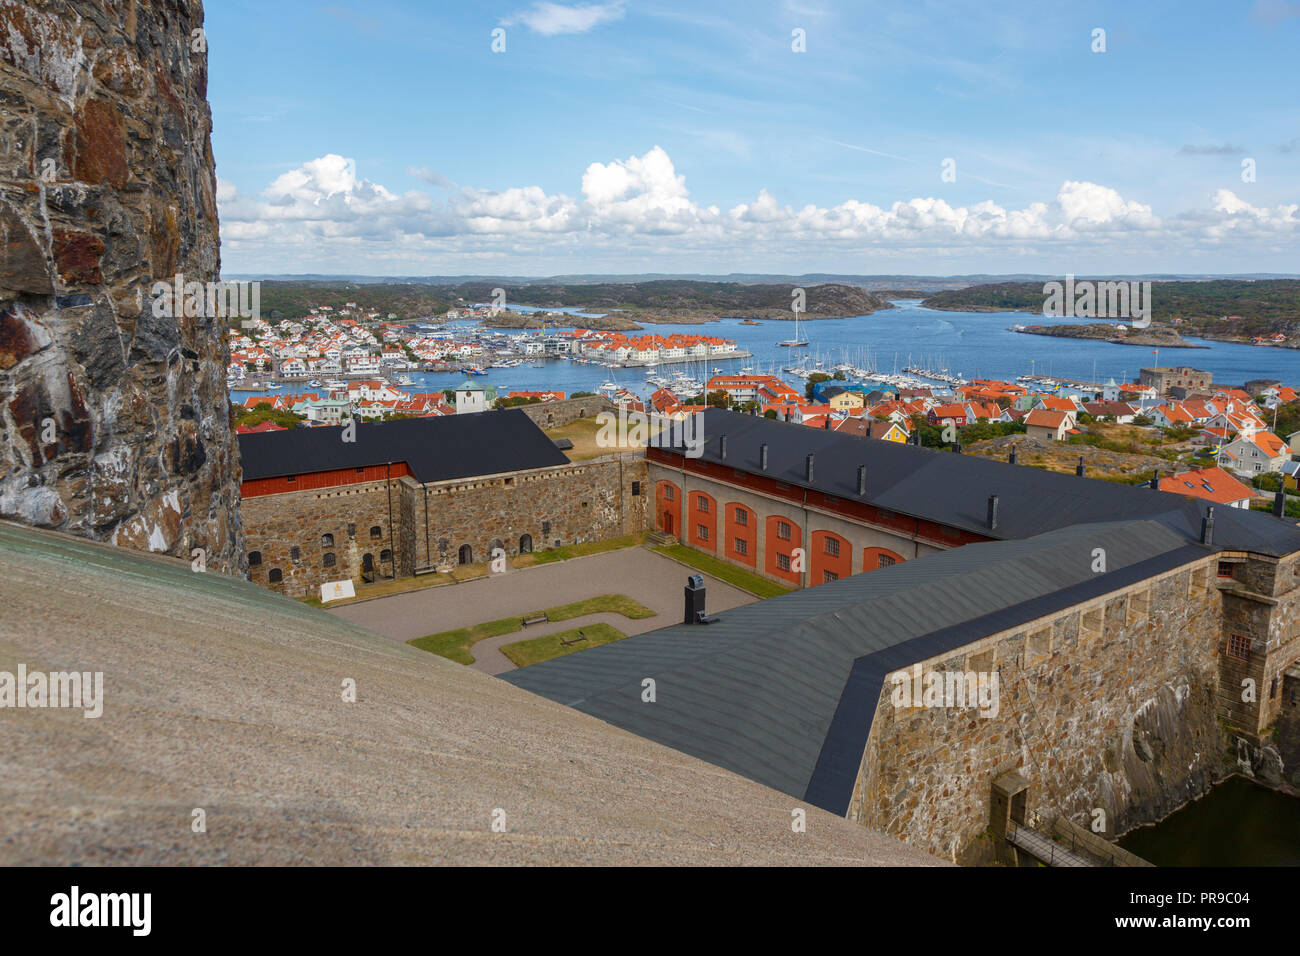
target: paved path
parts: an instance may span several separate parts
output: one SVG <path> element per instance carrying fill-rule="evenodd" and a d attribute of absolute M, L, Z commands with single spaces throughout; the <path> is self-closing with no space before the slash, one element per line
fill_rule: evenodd
<path fill-rule="evenodd" d="M 495 575 L 460 584 L 433 587 L 330 609 L 329 613 L 399 641 L 609 594 L 624 594 L 657 612 L 655 617 L 634 620 L 615 613 L 593 614 L 565 621 L 534 625 L 511 634 L 485 639 L 472 646 L 476 669 L 495 675 L 515 668 L 498 648 L 517 641 L 601 622 L 608 623 L 630 636 L 681 622 L 683 610 L 683 589 L 691 569 L 646 548 L 634 547 Z M 711 613 L 757 601 L 753 595 L 706 574 L 707 610 Z"/>

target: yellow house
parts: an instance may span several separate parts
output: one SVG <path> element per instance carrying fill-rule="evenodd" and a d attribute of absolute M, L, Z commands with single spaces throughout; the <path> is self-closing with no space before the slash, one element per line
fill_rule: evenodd
<path fill-rule="evenodd" d="M 908 433 L 900 426 L 894 422 L 873 423 L 871 437 L 898 443 L 906 443 L 908 438 Z M 886 425 L 890 426 L 880 434 L 875 434 L 878 426 Z"/>
<path fill-rule="evenodd" d="M 852 414 L 863 409 L 865 405 L 864 395 L 850 391 L 843 391 L 829 399 L 827 403 L 832 409 Z"/>

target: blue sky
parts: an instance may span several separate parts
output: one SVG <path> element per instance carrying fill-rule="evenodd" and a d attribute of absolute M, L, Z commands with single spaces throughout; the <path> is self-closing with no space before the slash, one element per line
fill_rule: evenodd
<path fill-rule="evenodd" d="M 1300 272 L 1300 1 L 1111 3 L 821 2 L 426 3 L 383 0 L 363 4 L 213 0 L 206 5 L 210 88 L 226 273 L 549 274 L 568 272 L 1099 272 Z M 497 29 L 504 31 L 504 53 L 491 50 Z"/>

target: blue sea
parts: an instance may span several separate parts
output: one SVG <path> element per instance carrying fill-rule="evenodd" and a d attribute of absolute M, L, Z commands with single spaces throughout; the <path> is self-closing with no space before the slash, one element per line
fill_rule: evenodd
<path fill-rule="evenodd" d="M 935 370 L 944 368 L 965 378 L 993 378 L 1011 380 L 1025 373 L 1098 382 L 1136 380 L 1138 368 L 1155 365 L 1188 365 L 1212 372 L 1215 383 L 1237 385 L 1254 378 L 1275 378 L 1294 386 L 1300 385 L 1300 350 L 1231 344 L 1189 339 L 1210 348 L 1161 348 L 1157 357 L 1151 348 L 1010 332 L 1013 324 L 1067 324 L 1076 320 L 1025 313 L 972 313 L 939 311 L 921 307 L 918 301 L 899 300 L 896 308 L 865 316 L 800 323 L 810 344 L 807 349 L 788 349 L 776 344 L 792 336 L 793 326 L 789 321 L 762 321 L 757 325 L 742 325 L 739 318 L 701 324 L 647 325 L 646 333 L 710 334 L 734 340 L 753 357 L 731 361 L 662 366 L 650 374 L 661 375 L 680 369 L 698 378 L 720 367 L 723 374 L 738 374 L 743 366 L 765 374 L 805 360 L 810 367 L 819 360 L 827 368 L 841 362 L 886 373 L 912 365 Z M 511 369 L 491 369 L 476 382 L 495 386 L 498 391 L 547 389 L 592 391 L 610 379 L 641 395 L 649 391 L 644 368 L 611 369 L 578 364 L 562 359 L 548 359 L 544 369 L 533 368 L 530 362 Z M 409 373 L 418 384 L 407 390 L 432 391 L 453 387 L 465 378 L 462 373 Z M 304 390 L 305 386 L 285 386 L 284 392 Z M 233 392 L 237 401 L 252 392 Z"/>

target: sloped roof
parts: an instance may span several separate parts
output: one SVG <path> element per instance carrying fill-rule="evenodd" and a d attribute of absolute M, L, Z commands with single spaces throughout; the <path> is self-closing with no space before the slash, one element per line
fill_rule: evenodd
<path fill-rule="evenodd" d="M 846 811 L 884 679 L 890 672 L 1207 555 L 1208 548 L 1189 544 L 1156 521 L 1085 524 L 1024 540 L 967 545 L 723 612 L 711 625 L 675 625 L 501 675 L 504 680 L 837 813 Z M 651 707 L 641 700 L 643 679 L 655 679 L 656 701 Z M 1105 548 L 1108 572 L 1092 571 L 1093 551 Z"/>
<path fill-rule="evenodd" d="M 23 660 L 31 671 L 84 670 L 103 672 L 103 716 L 90 720 L 77 709 L 7 710 L 4 717 L 6 771 L 0 779 L 0 863 L 4 865 L 584 865 L 940 865 L 944 862 L 883 835 L 809 807 L 806 833 L 792 835 L 789 797 L 424 651 L 372 633 L 238 578 L 192 571 L 189 561 L 136 552 L 0 522 L 1 647 L 8 671 Z M 201 837 L 180 838 L 196 805 L 209 809 L 209 831 Z M 493 808 L 505 810 L 506 833 L 490 832 Z M 356 680 L 357 703 L 341 700 L 342 679 Z"/>
<path fill-rule="evenodd" d="M 238 435 L 245 480 L 252 480 L 406 461 L 416 479 L 423 482 L 455 479 L 570 463 L 536 424 L 520 409 L 507 409 L 474 414 L 356 424 L 354 442 L 343 441 L 340 428 L 297 429 L 275 434 Z"/>
<path fill-rule="evenodd" d="M 796 487 L 804 487 L 998 539 L 1024 538 L 1069 525 L 1109 520 L 1153 518 L 1191 542 L 1198 541 L 1205 504 L 1160 491 L 1015 465 L 978 456 L 888 442 L 864 442 L 857 437 L 709 407 L 695 436 L 703 443 L 698 460 L 766 476 Z M 1215 546 L 1278 556 L 1300 550 L 1300 527 L 1264 513 L 1222 508 L 1216 515 Z M 999 525 L 990 531 L 986 526 L 988 496 L 996 494 L 1000 499 Z M 858 465 L 866 465 L 867 493 L 862 499 L 856 494 Z M 815 454 L 814 482 L 805 481 L 805 456 Z M 769 467 L 765 473 L 759 470 L 759 447 L 769 445 Z M 718 457 L 719 437 L 725 433 L 729 441 L 725 463 Z"/>

